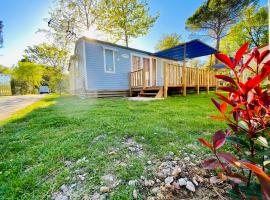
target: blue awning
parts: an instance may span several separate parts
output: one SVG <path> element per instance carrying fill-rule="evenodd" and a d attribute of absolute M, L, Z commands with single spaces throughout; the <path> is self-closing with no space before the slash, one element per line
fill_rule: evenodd
<path fill-rule="evenodd" d="M 214 64 L 216 65 L 212 65 L 211 68 L 216 69 L 220 69 L 227 68 L 227 66 L 223 64 Z"/>
<path fill-rule="evenodd" d="M 155 53 L 152 55 L 159 57 L 167 59 L 169 59 L 177 61 L 183 61 L 184 59 L 184 48 L 186 48 L 186 59 L 190 59 L 200 57 L 218 53 L 218 51 L 214 48 L 208 45 L 197 39 L 179 45 L 175 47 L 171 48 L 161 51 Z"/>

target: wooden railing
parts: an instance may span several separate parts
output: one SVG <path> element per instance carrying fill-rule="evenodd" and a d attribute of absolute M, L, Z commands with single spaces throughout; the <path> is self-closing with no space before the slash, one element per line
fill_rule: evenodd
<path fill-rule="evenodd" d="M 134 88 L 139 87 L 144 87 L 145 81 L 145 76 L 144 69 L 140 69 L 132 72 L 130 72 L 130 87 Z"/>
<path fill-rule="evenodd" d="M 188 67 L 181 66 L 177 64 L 173 64 L 165 63 L 164 76 L 164 81 L 165 93 L 168 87 L 183 87 L 183 93 L 185 93 L 186 87 L 196 87 L 198 92 L 200 87 L 206 87 L 208 92 L 210 87 L 216 87 L 219 85 L 215 76 L 215 72 L 209 70 L 204 68 L 204 69 Z"/>
<path fill-rule="evenodd" d="M 186 95 L 186 87 L 192 87 L 196 88 L 198 95 L 199 93 L 200 87 L 205 87 L 208 93 L 210 87 L 218 87 L 218 82 L 215 76 L 215 72 L 208 69 L 204 69 L 189 67 L 180 66 L 179 64 L 173 64 L 165 63 L 164 68 L 164 98 L 167 94 L 168 87 L 182 87 L 182 91 L 184 96 Z M 146 80 L 146 72 L 145 68 L 130 72 L 130 89 L 143 88 L 150 86 L 150 80 Z"/>

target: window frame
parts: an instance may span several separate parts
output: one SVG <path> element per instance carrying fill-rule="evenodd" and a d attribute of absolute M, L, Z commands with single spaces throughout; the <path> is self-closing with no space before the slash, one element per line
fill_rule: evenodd
<path fill-rule="evenodd" d="M 103 52 L 104 64 L 103 62 L 104 66 L 104 72 L 106 73 L 115 74 L 116 69 L 115 68 L 115 49 L 110 48 L 106 47 L 103 47 Z M 108 71 L 106 67 L 107 67 L 106 62 L 106 50 L 112 51 L 113 57 L 113 71 Z"/>

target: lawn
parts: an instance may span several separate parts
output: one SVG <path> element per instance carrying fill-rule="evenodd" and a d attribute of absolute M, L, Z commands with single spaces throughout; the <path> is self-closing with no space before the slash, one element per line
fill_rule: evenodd
<path fill-rule="evenodd" d="M 0 127 L 0 199 L 50 199 L 52 193 L 59 190 L 62 184 L 72 184 L 75 180 L 76 175 L 83 173 L 85 176 L 79 196 L 90 195 L 101 186 L 100 177 L 111 172 L 122 181 L 111 195 L 111 199 L 129 199 L 132 194 L 132 187 L 125 183 L 146 174 L 144 170 L 148 160 L 166 155 L 170 151 L 181 157 L 183 151 L 199 155 L 203 155 L 206 151 L 197 143 L 197 138 L 203 135 L 210 136 L 215 130 L 226 127 L 223 122 L 211 120 L 207 116 L 217 114 L 216 110 L 209 99 L 214 95 L 203 94 L 199 96 L 191 95 L 184 97 L 170 97 L 164 100 L 149 102 L 132 102 L 122 98 L 104 99 L 82 99 L 70 96 L 49 96 L 17 113 L 11 118 L 3 122 Z M 130 138 L 142 145 L 144 156 L 128 156 L 128 149 L 123 146 L 126 138 Z M 127 163 L 120 166 L 119 161 Z"/>

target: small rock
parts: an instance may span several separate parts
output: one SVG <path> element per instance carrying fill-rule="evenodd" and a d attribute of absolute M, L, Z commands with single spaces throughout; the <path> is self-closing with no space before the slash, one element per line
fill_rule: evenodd
<path fill-rule="evenodd" d="M 107 185 L 105 186 L 115 187 L 116 183 L 116 177 L 111 174 L 106 174 L 108 175 L 105 175 L 101 177 L 102 181 Z"/>
<path fill-rule="evenodd" d="M 195 192 L 195 188 L 194 184 L 190 181 L 187 181 L 187 183 L 186 188 L 190 191 Z"/>
<path fill-rule="evenodd" d="M 86 174 L 81 174 L 83 175 L 78 175 L 79 180 L 84 181 L 85 179 Z"/>
<path fill-rule="evenodd" d="M 65 161 L 64 164 L 67 168 L 68 167 L 72 165 L 72 162 L 70 161 Z"/>
<path fill-rule="evenodd" d="M 181 168 L 178 166 L 177 166 L 173 169 L 172 176 L 177 177 L 181 172 Z"/>
<path fill-rule="evenodd" d="M 213 184 L 221 183 L 222 181 L 222 179 L 218 178 L 220 177 L 214 176 L 210 178 L 210 183 Z"/>
<path fill-rule="evenodd" d="M 69 200 L 69 197 L 59 192 L 54 194 L 53 193 L 52 199 L 55 200 Z"/>
<path fill-rule="evenodd" d="M 89 196 L 88 195 L 84 195 L 82 199 L 83 200 L 90 200 Z"/>
<path fill-rule="evenodd" d="M 160 190 L 160 188 L 158 187 L 154 187 L 151 191 L 152 194 L 157 194 Z"/>
<path fill-rule="evenodd" d="M 149 196 L 151 197 L 147 197 L 147 200 L 155 200 L 155 197 Z"/>
<path fill-rule="evenodd" d="M 197 157 L 193 154 L 190 154 L 190 157 L 194 159 Z"/>
<path fill-rule="evenodd" d="M 180 187 L 179 183 L 175 182 L 173 182 L 173 185 L 175 189 L 180 189 Z"/>
<path fill-rule="evenodd" d="M 144 184 L 146 187 L 150 187 L 154 185 L 156 183 L 152 180 L 145 180 Z"/>
<path fill-rule="evenodd" d="M 105 193 L 109 192 L 110 190 L 110 188 L 105 186 L 101 186 L 103 187 L 100 187 L 100 192 Z"/>
<path fill-rule="evenodd" d="M 164 182 L 166 183 L 164 184 L 171 184 L 173 182 L 174 178 L 170 176 L 171 177 L 167 177 Z"/>
<path fill-rule="evenodd" d="M 147 164 L 150 165 L 153 163 L 151 161 L 147 161 Z"/>
<path fill-rule="evenodd" d="M 197 187 L 198 185 L 198 183 L 195 177 L 193 177 L 192 181 Z"/>
<path fill-rule="evenodd" d="M 183 159 L 186 161 L 190 161 L 190 156 L 189 158 L 188 156 Z"/>
<path fill-rule="evenodd" d="M 136 199 L 138 198 L 138 194 L 137 190 L 134 189 L 133 192 L 133 198 Z"/>
<path fill-rule="evenodd" d="M 162 182 L 158 179 L 154 180 L 157 182 L 155 183 L 159 183 Z"/>
<path fill-rule="evenodd" d="M 165 176 L 169 176 L 171 173 L 171 169 L 170 168 L 166 168 L 161 171 L 161 173 L 163 174 L 163 178 Z"/>
<path fill-rule="evenodd" d="M 187 181 L 183 178 L 180 178 L 178 181 L 178 182 L 180 186 L 184 186 L 187 185 Z"/>
<path fill-rule="evenodd" d="M 100 198 L 100 194 L 97 192 L 95 192 L 92 197 L 91 200 L 99 200 Z"/>
<path fill-rule="evenodd" d="M 68 191 L 68 187 L 66 185 L 62 185 L 60 188 L 60 190 L 64 193 L 66 193 Z"/>
<path fill-rule="evenodd" d="M 136 185 L 138 181 L 136 180 L 130 180 L 128 183 L 129 186 L 135 186 Z"/>

